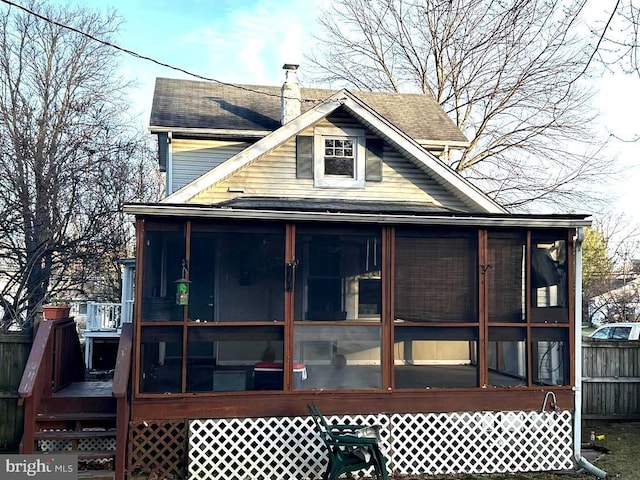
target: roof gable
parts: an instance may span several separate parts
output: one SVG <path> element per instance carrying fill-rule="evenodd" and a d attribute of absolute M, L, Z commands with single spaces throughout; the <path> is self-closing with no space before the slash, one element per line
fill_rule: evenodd
<path fill-rule="evenodd" d="M 321 103 L 306 111 L 290 122 L 264 137 L 249 147 L 164 199 L 162 203 L 182 203 L 187 202 L 202 191 L 233 174 L 240 169 L 250 164 L 327 116 L 342 106 L 347 111 L 357 119 L 372 128 L 424 171 L 459 198 L 474 211 L 493 213 L 504 213 L 505 210 L 458 174 L 420 146 L 417 142 L 390 122 L 352 93 L 346 90 L 341 90 Z"/>

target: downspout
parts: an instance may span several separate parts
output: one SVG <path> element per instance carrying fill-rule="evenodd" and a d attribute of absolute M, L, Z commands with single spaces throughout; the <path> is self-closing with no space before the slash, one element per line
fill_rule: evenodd
<path fill-rule="evenodd" d="M 584 238 L 584 228 L 578 227 L 575 239 L 575 318 L 574 350 L 576 358 L 575 365 L 574 410 L 574 461 L 577 466 L 600 479 L 607 479 L 607 473 L 593 465 L 581 455 L 581 419 L 582 413 L 581 409 L 582 403 L 582 334 L 581 330 L 582 318 L 582 245 Z"/>

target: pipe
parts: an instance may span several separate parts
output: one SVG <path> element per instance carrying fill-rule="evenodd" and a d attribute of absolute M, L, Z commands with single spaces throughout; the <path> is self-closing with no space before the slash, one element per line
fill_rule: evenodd
<path fill-rule="evenodd" d="M 577 466 L 600 479 L 607 479 L 607 473 L 593 465 L 581 455 L 581 437 L 582 433 L 581 418 L 582 413 L 581 409 L 582 403 L 582 334 L 581 330 L 582 320 L 582 242 L 584 239 L 584 231 L 581 226 L 577 230 L 575 239 L 575 293 L 574 298 L 575 308 L 574 349 L 576 358 L 575 365 L 574 408 L 574 461 Z"/>
<path fill-rule="evenodd" d="M 543 413 L 546 411 L 548 399 L 551 397 L 551 409 L 554 411 L 558 410 L 557 409 L 557 403 L 555 393 L 552 391 L 550 391 L 545 394 L 542 407 L 541 409 L 541 413 Z"/>
<path fill-rule="evenodd" d="M 592 464 L 578 453 L 574 458 L 576 462 L 577 466 L 583 469 L 588 473 L 600 479 L 607 479 L 607 473 Z"/>

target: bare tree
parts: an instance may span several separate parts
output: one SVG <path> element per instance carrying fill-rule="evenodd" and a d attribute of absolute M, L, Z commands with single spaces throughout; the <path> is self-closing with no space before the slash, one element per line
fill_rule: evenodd
<path fill-rule="evenodd" d="M 610 69 L 618 69 L 625 73 L 633 73 L 640 76 L 640 54 L 638 47 L 640 40 L 640 3 L 636 0 L 613 0 L 604 5 L 598 4 L 592 19 L 590 27 L 594 37 L 590 47 L 591 52 L 589 65 L 596 62 Z M 591 6 L 596 7 L 595 3 Z"/>
<path fill-rule="evenodd" d="M 145 189 L 152 177 L 150 157 L 141 133 L 131 129 L 131 120 L 124 115 L 127 110 L 125 94 L 127 85 L 117 76 L 118 52 L 69 29 L 65 25 L 107 41 L 117 30 L 119 22 L 114 13 L 104 16 L 84 8 L 52 7 L 34 0 L 29 3 L 29 9 L 51 20 L 47 21 L 16 8 L 4 6 L 0 11 L 0 135 L 3 140 L 0 145 L 0 304 L 4 311 L 0 327 L 29 325 L 38 307 L 50 296 L 62 290 L 66 292 L 83 291 L 89 285 L 99 289 L 113 283 L 115 259 L 124 256 L 132 232 L 119 210 L 121 202 L 153 195 L 153 188 Z"/>
<path fill-rule="evenodd" d="M 583 248 L 583 314 L 587 321 L 598 324 L 602 322 L 626 320 L 637 321 L 640 316 L 640 277 L 638 269 L 639 244 L 638 239 L 639 232 L 637 227 L 633 228 L 623 214 L 609 213 L 596 220 L 591 228 L 587 228 Z"/>
<path fill-rule="evenodd" d="M 417 91 L 432 95 L 440 104 L 470 140 L 470 147 L 450 161 L 450 166 L 465 175 L 508 208 L 526 210 L 534 201 L 537 208 L 579 204 L 583 208 L 586 197 L 597 197 L 593 184 L 613 171 L 610 159 L 598 155 L 596 136 L 589 128 L 596 114 L 589 106 L 589 92 L 581 86 L 580 79 L 589 58 L 585 39 L 579 37 L 577 27 L 585 0 L 435 0 L 336 0 L 321 14 L 320 21 L 322 31 L 318 53 L 310 57 L 315 80 L 364 90 Z"/>

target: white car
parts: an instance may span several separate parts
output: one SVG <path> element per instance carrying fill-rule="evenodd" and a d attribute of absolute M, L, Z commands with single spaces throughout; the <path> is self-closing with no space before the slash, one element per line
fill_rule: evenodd
<path fill-rule="evenodd" d="M 640 340 L 640 322 L 620 322 L 618 323 L 607 323 L 600 326 L 590 334 L 590 338 L 614 340 Z"/>

